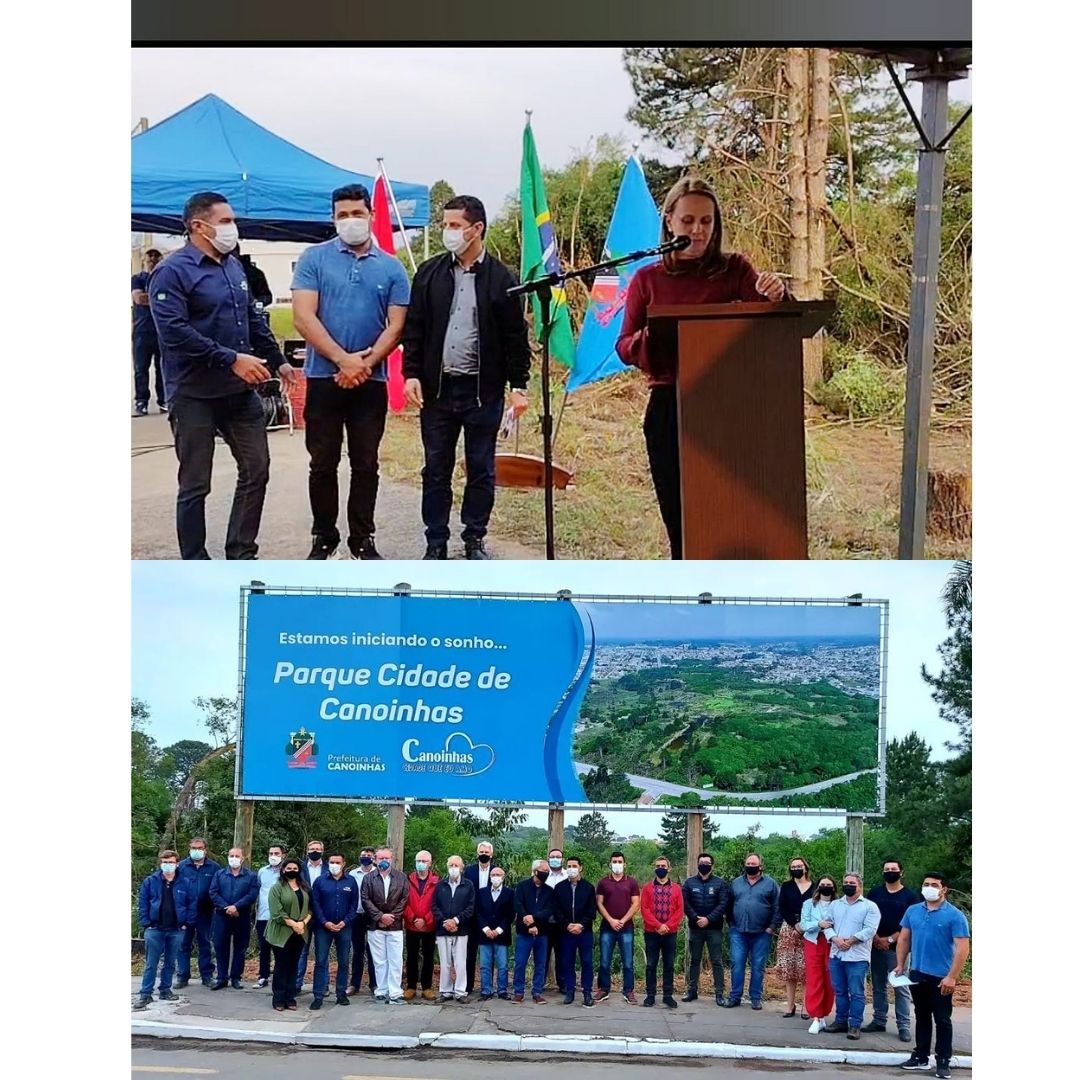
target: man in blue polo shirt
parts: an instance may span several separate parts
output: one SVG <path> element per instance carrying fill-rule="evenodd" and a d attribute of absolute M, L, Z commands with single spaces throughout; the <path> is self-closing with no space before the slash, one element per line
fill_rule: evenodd
<path fill-rule="evenodd" d="M 189 198 L 182 215 L 189 242 L 156 269 L 150 287 L 150 307 L 163 353 L 166 394 L 178 461 L 177 530 L 182 559 L 209 559 L 205 543 L 205 500 L 210 490 L 216 432 L 221 432 L 237 464 L 237 483 L 225 541 L 226 559 L 256 559 L 257 538 L 269 474 L 269 455 L 262 403 L 253 386 L 269 379 L 272 371 L 287 384 L 294 375 L 251 297 L 241 262 L 230 254 L 237 245 L 238 232 L 234 212 L 223 195 L 203 191 Z"/>
<path fill-rule="evenodd" d="M 143 254 L 143 270 L 131 278 L 133 309 L 133 353 L 135 392 L 134 416 L 147 416 L 150 397 L 149 373 L 152 363 L 155 370 L 155 389 L 158 408 L 162 412 L 166 412 L 166 399 L 163 379 L 161 353 L 149 304 L 148 283 L 154 270 L 161 261 L 162 257 L 160 250 L 150 248 Z"/>
<path fill-rule="evenodd" d="M 950 1061 L 952 1054 L 952 1006 L 956 981 L 970 952 L 970 934 L 966 916 L 946 900 L 948 889 L 944 874 L 934 871 L 925 873 L 922 888 L 923 903 L 908 907 L 901 920 L 901 928 L 896 950 L 896 974 L 902 976 L 910 953 L 911 996 L 915 1014 L 915 1047 L 910 1058 L 900 1066 L 907 1071 L 928 1071 L 932 1033 L 936 1024 L 937 1036 L 935 1047 L 936 1077 L 945 1080 L 951 1078 Z"/>
<path fill-rule="evenodd" d="M 343 437 L 347 437 L 351 477 L 347 506 L 349 555 L 357 559 L 377 559 L 374 513 L 378 487 L 378 450 L 384 430 L 387 409 L 386 358 L 401 340 L 410 291 L 406 271 L 392 254 L 381 252 L 371 241 L 371 198 L 366 188 L 358 184 L 335 189 L 330 199 L 337 237 L 307 249 L 297 262 L 292 285 L 295 329 L 308 342 L 306 363 L 305 442 L 310 456 L 309 493 L 313 519 L 311 559 L 325 560 L 334 555 L 340 545 L 338 475 Z"/>

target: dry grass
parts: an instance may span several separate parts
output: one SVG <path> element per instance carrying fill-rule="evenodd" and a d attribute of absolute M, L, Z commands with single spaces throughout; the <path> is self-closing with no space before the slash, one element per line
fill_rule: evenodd
<path fill-rule="evenodd" d="M 665 558 L 669 552 L 651 481 L 641 426 L 648 394 L 642 378 L 633 371 L 581 389 L 567 400 L 555 446 L 555 461 L 575 473 L 576 489 L 555 494 L 556 551 L 561 559 Z M 902 435 L 898 430 L 813 417 L 807 419 L 810 558 L 895 558 L 897 545 Z M 543 549 L 543 491 L 499 489 L 492 524 L 494 533 Z M 381 454 L 382 471 L 390 478 L 418 483 L 422 459 L 418 419 L 412 412 L 389 417 Z M 970 472 L 970 431 L 953 428 L 932 436 L 931 466 Z M 530 409 L 522 421 L 518 449 L 524 453 L 542 453 L 539 380 L 534 376 L 530 390 Z M 927 557 L 949 559 L 970 557 L 970 542 L 930 540 Z M 553 411 L 557 417 L 563 399 L 563 369 L 558 369 L 553 380 Z M 461 464 L 455 476 L 456 501 L 465 479 Z"/>

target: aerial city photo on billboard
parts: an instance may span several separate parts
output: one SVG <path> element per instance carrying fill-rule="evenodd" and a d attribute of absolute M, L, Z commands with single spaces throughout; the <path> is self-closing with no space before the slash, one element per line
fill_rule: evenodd
<path fill-rule="evenodd" d="M 709 603 L 404 596 L 259 590 L 246 594 L 243 649 L 243 706 L 237 794 L 249 798 L 492 801 L 650 806 L 781 806 L 875 811 L 880 807 L 884 602 L 846 603 L 831 601 Z"/>

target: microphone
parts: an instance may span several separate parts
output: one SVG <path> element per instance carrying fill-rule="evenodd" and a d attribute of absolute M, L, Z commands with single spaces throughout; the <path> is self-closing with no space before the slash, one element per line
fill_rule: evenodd
<path fill-rule="evenodd" d="M 679 251 L 688 248 L 692 243 L 691 239 L 687 234 L 676 238 L 671 241 L 661 245 L 657 249 L 657 254 L 663 254 L 669 252 Z"/>

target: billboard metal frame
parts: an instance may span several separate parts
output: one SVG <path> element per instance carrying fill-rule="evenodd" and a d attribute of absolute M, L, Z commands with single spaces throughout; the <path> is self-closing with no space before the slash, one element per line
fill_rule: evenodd
<path fill-rule="evenodd" d="M 308 802 L 389 806 L 394 805 L 482 807 L 509 805 L 532 810 L 543 810 L 558 806 L 569 812 L 586 813 L 592 811 L 681 814 L 693 813 L 766 816 L 858 816 L 877 819 L 884 816 L 886 791 L 886 694 L 889 620 L 889 600 L 854 596 L 836 598 L 715 596 L 706 592 L 696 595 L 589 594 L 560 590 L 554 593 L 415 589 L 406 582 L 387 588 L 324 586 L 272 586 L 254 582 L 240 588 L 239 609 L 238 689 L 239 710 L 234 775 L 234 798 L 252 802 Z M 243 756 L 248 598 L 252 595 L 327 595 L 369 597 L 409 597 L 563 602 L 704 604 L 727 606 L 859 606 L 880 608 L 880 613 L 878 785 L 878 805 L 876 810 L 850 810 L 845 808 L 785 807 L 744 803 L 728 806 L 685 807 L 659 803 L 647 806 L 623 803 L 555 803 L 534 801 L 435 799 L 406 799 L 324 796 L 286 796 L 249 795 L 239 791 Z"/>

